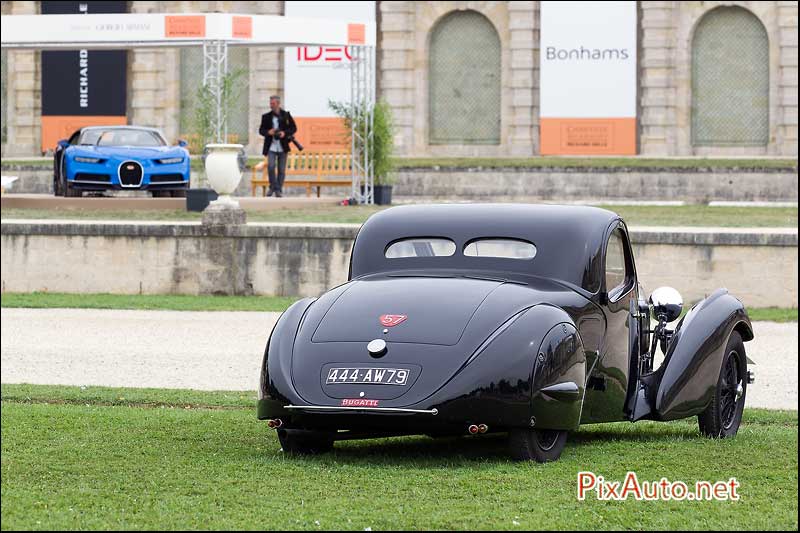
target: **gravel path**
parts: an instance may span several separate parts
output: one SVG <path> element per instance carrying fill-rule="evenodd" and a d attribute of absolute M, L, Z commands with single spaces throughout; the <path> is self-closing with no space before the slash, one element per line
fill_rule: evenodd
<path fill-rule="evenodd" d="M 261 360 L 267 336 L 280 313 L 143 311 L 74 309 L 23 309 L 3 308 L 0 312 L 2 324 L 0 331 L 2 383 L 19 383 L 174 388 L 210 390 L 253 390 L 257 388 Z M 754 326 L 756 339 L 746 345 L 749 357 L 755 361 L 756 382 L 748 391 L 747 405 L 753 407 L 798 409 L 798 323 L 755 322 Z"/>

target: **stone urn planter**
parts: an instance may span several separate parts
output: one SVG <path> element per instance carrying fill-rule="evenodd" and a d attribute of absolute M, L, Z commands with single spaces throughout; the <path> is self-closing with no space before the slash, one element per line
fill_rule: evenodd
<path fill-rule="evenodd" d="M 235 191 L 241 179 L 242 175 L 239 165 L 238 157 L 243 148 L 242 144 L 207 144 L 206 148 L 205 169 L 209 185 L 216 191 L 220 198 L 214 202 L 225 203 L 238 203 L 231 198 L 231 194 Z"/>
<path fill-rule="evenodd" d="M 242 173 L 239 162 L 239 155 L 243 148 L 242 144 L 208 144 L 205 148 L 205 170 L 209 185 L 216 191 L 218 198 L 210 203 L 203 213 L 203 223 L 212 226 L 223 226 L 243 224 L 247 221 L 245 212 L 231 196 L 236 189 L 242 177 Z"/>

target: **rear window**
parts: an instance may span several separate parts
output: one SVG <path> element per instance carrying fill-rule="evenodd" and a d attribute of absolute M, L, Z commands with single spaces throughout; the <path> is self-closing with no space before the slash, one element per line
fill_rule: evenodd
<path fill-rule="evenodd" d="M 470 257 L 488 257 L 518 259 L 532 259 L 536 254 L 536 247 L 528 241 L 513 239 L 487 238 L 485 239 L 478 239 L 468 242 L 464 248 L 464 255 Z"/>
<path fill-rule="evenodd" d="M 396 258 L 419 257 L 452 256 L 456 250 L 456 244 L 451 240 L 443 238 L 436 238 L 416 237 L 397 241 L 389 245 L 385 252 L 385 257 L 392 259 Z"/>

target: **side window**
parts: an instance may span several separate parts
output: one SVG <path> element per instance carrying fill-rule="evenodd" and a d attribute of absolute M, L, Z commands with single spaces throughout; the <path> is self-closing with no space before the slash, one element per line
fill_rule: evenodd
<path fill-rule="evenodd" d="M 80 132 L 81 131 L 77 131 L 69 138 L 68 143 L 71 145 L 75 145 L 78 143 L 78 139 Z"/>
<path fill-rule="evenodd" d="M 606 289 L 609 295 L 612 299 L 617 296 L 627 288 L 627 282 L 631 277 L 631 273 L 627 271 L 625 256 L 625 247 L 621 229 L 616 229 L 612 233 L 609 239 L 606 254 L 606 264 L 605 273 Z"/>

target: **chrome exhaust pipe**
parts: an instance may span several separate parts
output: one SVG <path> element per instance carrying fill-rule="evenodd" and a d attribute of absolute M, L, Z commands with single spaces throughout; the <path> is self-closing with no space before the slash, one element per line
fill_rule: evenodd
<path fill-rule="evenodd" d="M 469 434 L 474 435 L 478 433 L 479 432 L 479 428 L 477 425 L 473 424 L 469 426 L 468 425 L 468 430 Z"/>
<path fill-rule="evenodd" d="M 283 423 L 281 419 L 272 419 L 274 420 L 269 420 L 267 424 L 269 428 L 273 429 L 277 429 L 281 427 Z"/>
<path fill-rule="evenodd" d="M 479 433 L 483 434 L 487 432 L 488 430 L 488 426 L 485 424 L 480 424 L 478 427 Z"/>

